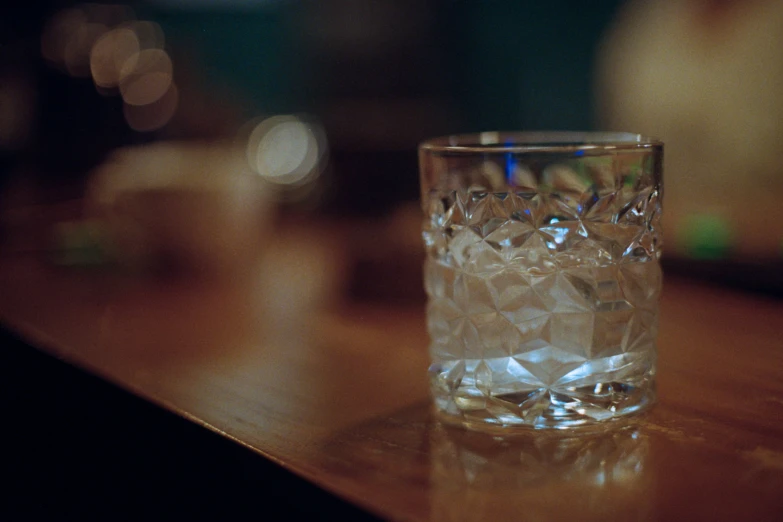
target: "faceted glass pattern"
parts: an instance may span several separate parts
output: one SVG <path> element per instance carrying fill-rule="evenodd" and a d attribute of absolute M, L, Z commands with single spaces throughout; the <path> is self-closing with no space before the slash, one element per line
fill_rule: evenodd
<path fill-rule="evenodd" d="M 659 293 L 662 285 L 659 258 L 661 251 L 660 216 L 661 210 L 660 147 L 620 149 L 589 149 L 590 155 L 580 155 L 578 145 L 528 155 L 524 150 L 465 153 L 454 157 L 423 149 L 421 153 L 423 204 L 427 215 L 423 235 L 427 251 L 425 286 L 428 296 L 427 326 L 431 339 L 431 389 L 437 408 L 445 418 L 471 427 L 498 426 L 522 426 L 564 428 L 606 421 L 641 410 L 653 401 Z"/>

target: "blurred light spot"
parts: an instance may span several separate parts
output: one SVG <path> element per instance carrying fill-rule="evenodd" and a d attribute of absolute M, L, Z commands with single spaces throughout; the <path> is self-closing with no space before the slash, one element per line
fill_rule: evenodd
<path fill-rule="evenodd" d="M 715 260 L 729 257 L 734 243 L 735 233 L 729 220 L 719 215 L 703 214 L 693 214 L 685 217 L 675 231 L 675 241 L 679 251 L 690 258 L 705 260 Z"/>
<path fill-rule="evenodd" d="M 512 153 L 506 153 L 505 158 L 505 172 L 507 180 L 510 181 L 513 179 L 513 176 L 516 169 L 517 161 L 515 155 Z"/>
<path fill-rule="evenodd" d="M 120 72 L 119 83 L 120 91 L 126 104 L 133 105 L 146 105 L 156 102 L 169 90 L 173 80 L 173 68 L 171 60 L 166 52 L 160 49 L 145 49 L 127 59 Z"/>
<path fill-rule="evenodd" d="M 168 123 L 174 115 L 178 106 L 179 98 L 178 89 L 174 83 L 170 83 L 169 89 L 159 99 L 152 103 L 144 105 L 138 105 L 124 104 L 123 110 L 126 121 L 131 128 L 140 132 L 148 132 L 160 129 Z"/>
<path fill-rule="evenodd" d="M 499 132 L 483 132 L 479 134 L 480 145 L 496 145 L 499 141 Z"/>
<path fill-rule="evenodd" d="M 312 180 L 320 173 L 320 163 L 325 150 L 325 140 L 320 126 L 305 122 L 294 116 L 275 116 L 261 122 L 251 132 L 248 141 L 247 150 L 248 162 L 255 171 L 267 180 L 280 185 L 300 185 Z"/>
<path fill-rule="evenodd" d="M 105 88 L 113 88 L 119 84 L 121 71 L 125 63 L 140 52 L 140 42 L 134 31 L 127 27 L 112 29 L 100 37 L 92 48 L 90 59 L 90 66 L 94 82 L 97 86 Z"/>
<path fill-rule="evenodd" d="M 134 18 L 134 12 L 130 7 L 123 5 L 89 3 L 79 5 L 73 8 L 58 11 L 45 24 L 41 38 L 41 52 L 44 58 L 53 64 L 64 69 L 73 76 L 88 76 L 91 72 L 91 50 L 93 45 L 106 31 Z"/>

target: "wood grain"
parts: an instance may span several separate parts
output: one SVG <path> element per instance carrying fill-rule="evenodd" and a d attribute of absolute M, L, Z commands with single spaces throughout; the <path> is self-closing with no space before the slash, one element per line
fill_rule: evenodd
<path fill-rule="evenodd" d="M 19 258 L 0 263 L 0 319 L 35 346 L 241 443 L 320 486 L 384 518 L 398 520 L 783 520 L 783 347 L 779 333 L 783 318 L 783 303 L 671 279 L 664 286 L 659 347 L 658 405 L 646 416 L 610 432 L 567 437 L 533 433 L 501 438 L 441 426 L 430 413 L 425 375 L 427 356 L 422 304 L 401 306 L 348 302 L 299 309 L 293 317 L 281 316 L 255 277 L 232 280 L 155 280 L 52 269 L 41 263 Z"/>

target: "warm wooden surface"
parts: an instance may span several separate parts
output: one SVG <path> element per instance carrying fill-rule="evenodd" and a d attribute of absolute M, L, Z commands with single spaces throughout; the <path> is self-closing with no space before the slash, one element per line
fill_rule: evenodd
<path fill-rule="evenodd" d="M 425 375 L 427 351 L 422 307 L 350 303 L 292 317 L 269 303 L 268 294 L 251 277 L 229 282 L 180 280 L 165 282 L 51 268 L 19 257 L 0 263 L 0 319 L 32 344 L 246 445 L 307 479 L 385 519 L 410 520 L 783 520 L 783 303 L 717 290 L 669 278 L 665 284 L 660 335 L 659 403 L 651 413 L 624 430 L 570 439 L 528 434 L 505 440 L 440 426 L 429 413 Z"/>

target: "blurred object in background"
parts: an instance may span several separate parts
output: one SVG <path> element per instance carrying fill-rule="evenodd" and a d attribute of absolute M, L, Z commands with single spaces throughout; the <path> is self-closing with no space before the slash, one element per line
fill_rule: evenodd
<path fill-rule="evenodd" d="M 429 0 L 335 0 L 327 2 L 264 0 L 199 1 L 149 0 L 138 5 L 137 11 L 161 24 L 171 44 L 174 63 L 187 62 L 189 71 L 200 73 L 197 82 L 216 99 L 230 101 L 240 106 L 243 120 L 265 115 L 307 113 L 321 121 L 330 145 L 329 181 L 319 206 L 330 214 L 381 218 L 398 204 L 417 200 L 418 188 L 415 146 L 423 139 L 442 134 L 492 129 L 553 128 L 589 129 L 593 127 L 591 79 L 594 49 L 603 28 L 610 21 L 619 0 L 589 6 L 575 0 L 559 0 L 545 4 L 528 0 L 500 0 L 490 3 Z M 184 89 L 181 85 L 181 106 L 186 106 Z"/>
<path fill-rule="evenodd" d="M 175 81 L 175 68 L 163 29 L 157 22 L 136 19 L 136 12 L 126 5 L 102 4 L 77 4 L 73 7 L 58 11 L 48 19 L 41 35 L 41 53 L 49 66 L 75 79 L 88 78 L 93 81 L 95 92 L 107 98 L 103 105 L 122 108 L 122 114 L 128 127 L 140 134 L 127 133 L 133 142 L 156 137 L 145 133 L 159 130 L 171 122 L 177 110 L 179 102 L 179 90 Z"/>
<path fill-rule="evenodd" d="M 230 142 L 244 152 L 250 169 L 266 195 L 275 197 L 284 222 L 293 219 L 361 221 L 361 248 L 352 245 L 348 265 L 360 267 L 351 291 L 363 297 L 420 298 L 420 246 L 416 205 L 418 198 L 417 143 L 433 135 L 491 129 L 567 128 L 588 130 L 593 127 L 591 78 L 595 45 L 621 0 L 611 0 L 588 6 L 575 0 L 536 1 L 499 0 L 491 3 L 430 0 L 334 0 L 326 3 L 301 0 L 151 0 L 123 3 L 53 0 L 22 9 L 2 8 L 2 25 L 16 44 L 0 48 L 0 56 L 14 56 L 14 60 L 0 59 L 0 72 L 26 70 L 27 77 L 6 84 L 13 91 L 15 123 L 6 125 L 14 150 L 4 156 L 12 180 L 2 196 L 2 223 L 29 247 L 28 238 L 48 238 L 47 221 L 59 250 L 78 247 L 69 262 L 97 262 L 103 253 L 93 247 L 114 235 L 118 214 L 146 231 L 146 239 L 124 245 L 128 263 L 144 265 L 147 248 L 162 254 L 163 243 L 176 213 L 188 214 L 185 202 L 167 202 L 188 191 L 188 180 L 171 181 L 169 188 L 144 189 L 147 173 L 131 173 L 140 162 L 149 170 L 151 156 L 161 162 L 156 173 L 172 167 L 167 155 L 175 152 L 181 165 L 221 170 L 234 164 L 217 165 L 217 154 L 204 161 L 200 147 Z M 84 208 L 81 203 L 89 184 L 90 195 L 119 161 L 135 194 L 129 199 L 148 199 L 150 218 L 130 215 L 121 198 L 106 206 Z M 178 248 L 191 260 L 200 256 L 195 236 L 208 229 L 197 220 Z"/>
<path fill-rule="evenodd" d="M 160 262 L 166 255 L 173 264 L 225 265 L 243 257 L 212 248 L 240 240 L 236 228 L 250 224 L 241 213 L 249 210 L 241 205 L 236 209 L 229 208 L 237 201 L 216 202 L 228 194 L 249 189 L 235 184 L 262 183 L 247 167 L 244 155 L 214 154 L 216 137 L 228 141 L 242 120 L 231 112 L 233 104 L 227 99 L 204 111 L 197 102 L 206 96 L 195 82 L 189 83 L 187 64 L 173 61 L 165 32 L 157 22 L 138 18 L 136 11 L 127 5 L 107 3 L 81 3 L 62 1 L 12 12 L 25 29 L 6 33 L 12 43 L 0 49 L 0 75 L 10 77 L 0 92 L 0 112 L 9 114 L 0 128 L 3 149 L 5 189 L 0 196 L 0 239 L 6 249 L 18 252 L 53 252 L 60 263 L 99 265 L 119 255 L 118 261 L 132 265 Z M 123 170 L 116 164 L 118 160 L 132 170 L 123 174 L 122 189 L 109 183 L 102 197 L 113 190 L 139 193 L 165 189 L 165 195 L 148 196 L 147 200 L 160 200 L 158 209 L 146 209 L 159 220 L 133 215 L 135 226 L 119 231 L 113 201 L 107 214 L 92 215 L 94 208 L 82 204 L 90 171 Z M 130 148 L 106 161 L 118 148 L 180 137 L 181 143 L 157 149 Z M 181 254 L 181 260 L 163 252 L 162 237 L 173 234 L 172 227 L 182 236 L 168 248 Z M 187 228 L 171 220 L 188 220 L 195 207 L 206 205 Z M 140 251 L 155 252 L 155 260 L 141 262 Z M 143 229 L 146 236 L 130 241 L 128 235 Z M 199 140 L 208 143 L 189 146 L 183 140 Z M 179 76 L 186 81 L 184 90 L 176 84 Z M 204 191 L 203 181 L 210 175 L 209 190 Z M 252 200 L 256 193 L 252 188 L 244 198 Z M 225 176 L 226 169 L 245 177 Z M 116 238 L 118 251 L 108 252 Z"/>
<path fill-rule="evenodd" d="M 16 167 L 30 176 L 56 183 L 64 192 L 66 184 L 78 193 L 79 180 L 83 179 L 84 173 L 101 161 L 113 148 L 133 140 L 132 130 L 124 124 L 121 104 L 106 100 L 97 90 L 91 74 L 92 49 L 96 42 L 134 18 L 133 10 L 123 5 L 99 4 L 79 4 L 68 2 L 45 2 L 35 7 L 9 13 L 10 19 L 29 23 L 29 30 L 17 36 L 20 47 L 20 57 L 28 66 L 36 88 L 34 92 L 36 111 L 29 123 L 34 131 L 25 146 L 18 151 Z M 106 74 L 102 69 L 95 72 Z"/>
<path fill-rule="evenodd" d="M 666 142 L 666 188 L 664 222 L 668 246 L 667 257 L 771 263 L 780 257 L 783 244 L 783 163 L 780 159 L 779 143 L 783 137 L 783 2 L 776 0 L 639 0 L 628 3 L 619 15 L 603 44 L 597 76 L 600 96 L 599 112 L 606 128 L 627 129 L 659 137 Z M 775 279 L 779 285 L 783 280 L 779 275 Z"/>
<path fill-rule="evenodd" d="M 108 237 L 116 259 L 132 269 L 149 269 L 204 274 L 223 274 L 253 267 L 260 254 L 262 245 L 267 241 L 273 221 L 271 194 L 263 180 L 252 172 L 246 162 L 244 151 L 234 146 L 218 143 L 171 142 L 117 150 L 91 177 L 87 200 L 89 217 L 100 219 L 106 224 Z"/>
<path fill-rule="evenodd" d="M 28 151 L 47 151 L 48 161 L 32 162 L 31 168 L 61 179 L 65 170 L 87 172 L 113 148 L 160 139 L 213 139 L 230 137 L 244 121 L 280 114 L 310 113 L 321 122 L 331 145 L 335 179 L 328 206 L 336 212 L 379 216 L 401 201 L 414 201 L 417 196 L 415 145 L 431 135 L 491 128 L 592 128 L 590 77 L 594 45 L 620 0 L 587 7 L 574 0 L 559 0 L 543 7 L 539 2 L 500 0 L 490 5 L 468 2 L 378 0 L 371 5 L 357 0 L 314 2 L 298 0 L 145 0 L 130 4 L 82 3 L 64 0 L 31 6 L 22 13 L 6 7 L 6 20 L 33 20 L 15 38 L 26 46 L 17 61 L 34 66 L 40 91 L 35 104 L 40 126 L 33 125 Z M 373 203 L 360 196 L 375 191 Z M 558 31 L 558 38 L 549 38 L 552 29 Z"/>

